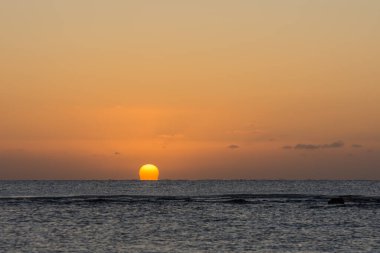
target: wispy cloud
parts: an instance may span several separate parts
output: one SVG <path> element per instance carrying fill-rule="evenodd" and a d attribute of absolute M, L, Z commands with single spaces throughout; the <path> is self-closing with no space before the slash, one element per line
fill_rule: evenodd
<path fill-rule="evenodd" d="M 364 146 L 360 144 L 352 144 L 352 146 L 350 147 L 355 148 L 361 148 Z"/>
<path fill-rule="evenodd" d="M 163 139 L 177 139 L 182 138 L 185 136 L 182 134 L 158 134 L 157 137 Z"/>
<path fill-rule="evenodd" d="M 232 150 L 240 148 L 240 146 L 235 144 L 230 144 L 232 145 L 229 145 L 226 147 Z"/>
<path fill-rule="evenodd" d="M 171 134 L 163 133 L 165 134 L 160 134 L 156 135 L 156 139 L 157 137 L 161 142 L 163 148 L 166 148 L 170 143 L 184 138 L 184 135 L 182 134 L 177 133 L 175 134 Z"/>
<path fill-rule="evenodd" d="M 292 149 L 292 148 L 296 150 L 315 150 L 322 149 L 337 148 L 341 148 L 344 146 L 344 142 L 342 141 L 337 141 L 327 144 L 302 144 L 304 143 L 296 144 L 294 147 L 289 145 L 283 146 L 283 149 Z"/>
<path fill-rule="evenodd" d="M 267 132 L 261 127 L 260 127 L 253 123 L 250 123 L 240 128 L 231 130 L 232 131 L 227 131 L 228 134 L 239 135 L 245 136 L 250 135 L 257 135 L 262 134 Z"/>
<path fill-rule="evenodd" d="M 320 145 L 310 144 L 296 144 L 298 145 L 294 146 L 294 149 L 298 149 L 311 150 L 319 149 L 320 147 Z"/>
<path fill-rule="evenodd" d="M 338 141 L 328 144 L 321 145 L 321 148 L 340 148 L 344 146 L 344 142 L 342 141 Z"/>

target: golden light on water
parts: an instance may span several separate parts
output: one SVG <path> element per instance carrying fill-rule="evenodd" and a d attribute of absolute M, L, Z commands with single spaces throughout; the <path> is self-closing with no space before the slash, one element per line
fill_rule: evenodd
<path fill-rule="evenodd" d="M 142 166 L 139 171 L 139 176 L 140 180 L 158 180 L 159 176 L 159 172 L 158 168 L 155 165 L 151 164 L 146 164 Z"/>

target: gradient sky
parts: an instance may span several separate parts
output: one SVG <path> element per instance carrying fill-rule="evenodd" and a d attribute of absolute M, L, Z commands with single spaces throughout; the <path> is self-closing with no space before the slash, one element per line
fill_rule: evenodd
<path fill-rule="evenodd" d="M 160 169 L 160 177 L 168 179 L 210 179 L 380 179 L 380 1 L 376 0 L 276 0 L 199 0 L 188 1 L 166 0 L 105 1 L 93 0 L 64 1 L 42 0 L 1 0 L 0 8 L 0 179 L 137 179 L 140 165 L 147 163 L 156 164 Z"/>

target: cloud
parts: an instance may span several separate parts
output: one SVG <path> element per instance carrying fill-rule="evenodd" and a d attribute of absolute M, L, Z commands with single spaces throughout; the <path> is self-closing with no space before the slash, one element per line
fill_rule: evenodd
<path fill-rule="evenodd" d="M 279 137 L 273 133 L 266 127 L 259 126 L 254 123 L 253 123 L 234 129 L 226 131 L 225 133 L 230 136 L 234 137 L 230 140 L 237 140 L 246 142 L 263 141 L 274 141 Z"/>
<path fill-rule="evenodd" d="M 352 146 L 350 147 L 355 148 L 361 148 L 364 146 L 360 144 L 352 144 Z"/>
<path fill-rule="evenodd" d="M 321 145 L 321 148 L 340 148 L 344 146 L 344 142 L 342 141 L 337 141 L 330 144 L 327 144 Z"/>
<path fill-rule="evenodd" d="M 294 149 L 298 149 L 298 150 L 302 149 L 307 150 L 313 150 L 318 149 L 322 146 L 318 145 L 310 144 L 297 144 L 294 148 Z"/>
<path fill-rule="evenodd" d="M 157 137 L 163 139 L 177 139 L 182 138 L 185 136 L 182 134 L 158 134 Z"/>
<path fill-rule="evenodd" d="M 112 153 L 115 155 L 121 155 L 121 153 L 116 151 L 117 152 Z"/>
<path fill-rule="evenodd" d="M 336 148 L 341 148 L 344 146 L 344 142 L 342 141 L 336 141 L 329 144 L 298 144 L 293 147 L 288 145 L 283 147 L 283 149 L 291 149 L 293 148 L 297 150 L 315 150 L 319 149 Z"/>
<path fill-rule="evenodd" d="M 160 141 L 162 146 L 162 148 L 166 148 L 169 144 L 173 142 L 184 138 L 185 136 L 182 134 L 176 133 L 178 134 L 169 134 L 163 133 L 165 134 L 160 134 L 156 135 L 156 139 L 157 137 Z"/>
<path fill-rule="evenodd" d="M 240 146 L 233 144 L 230 145 L 226 147 L 230 149 L 232 150 L 240 148 Z"/>

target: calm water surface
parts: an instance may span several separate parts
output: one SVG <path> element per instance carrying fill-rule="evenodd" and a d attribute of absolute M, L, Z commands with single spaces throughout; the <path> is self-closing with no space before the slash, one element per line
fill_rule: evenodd
<path fill-rule="evenodd" d="M 128 181 L 0 181 L 0 252 L 380 252 L 380 181 L 168 181 L 150 182 Z M 344 205 L 327 205 L 328 199 L 342 195 L 345 201 Z"/>

